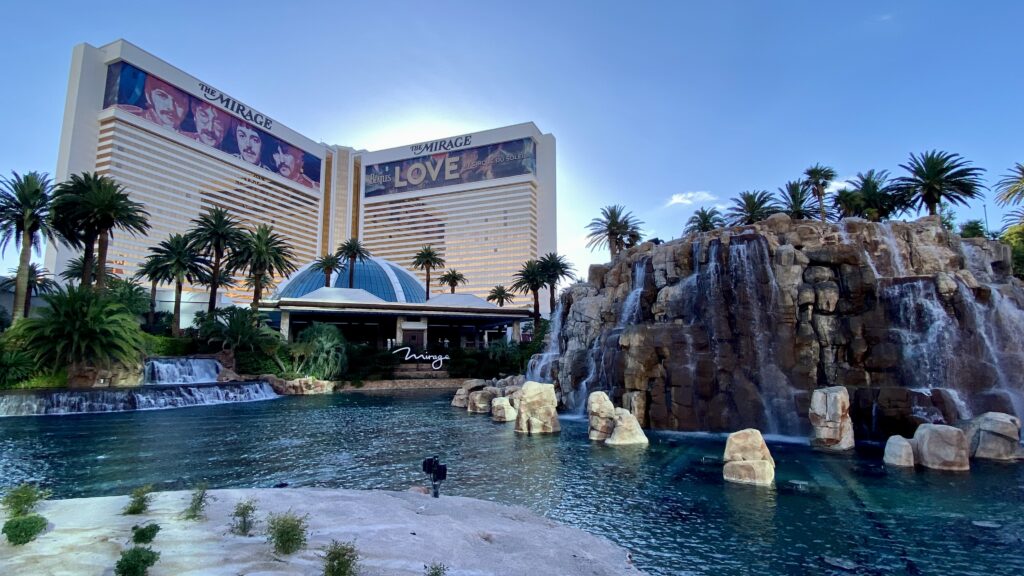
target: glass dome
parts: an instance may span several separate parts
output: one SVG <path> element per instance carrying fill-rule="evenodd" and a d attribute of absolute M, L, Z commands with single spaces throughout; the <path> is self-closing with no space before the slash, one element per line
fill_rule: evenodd
<path fill-rule="evenodd" d="M 364 290 L 388 302 L 399 302 L 422 303 L 426 301 L 424 285 L 413 274 L 400 266 L 384 259 L 373 257 L 363 261 L 356 261 L 354 269 L 354 286 L 349 285 L 348 261 L 344 262 L 341 269 L 334 272 L 332 288 L 354 288 Z M 280 298 L 299 298 L 325 286 L 324 272 L 312 269 L 312 263 L 309 263 L 280 285 L 278 292 Z"/>

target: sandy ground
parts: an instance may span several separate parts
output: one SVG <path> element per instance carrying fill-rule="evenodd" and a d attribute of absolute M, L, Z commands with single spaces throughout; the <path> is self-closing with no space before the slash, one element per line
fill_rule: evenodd
<path fill-rule="evenodd" d="M 535 515 L 528 510 L 474 499 L 442 496 L 439 500 L 417 493 L 315 489 L 212 490 L 204 521 L 186 521 L 179 518 L 189 501 L 189 491 L 155 493 L 148 513 L 138 516 L 120 515 L 128 496 L 46 501 L 39 506 L 39 512 L 50 521 L 46 532 L 20 548 L 0 541 L 0 575 L 111 575 L 120 552 L 130 546 L 131 525 L 156 522 L 162 527 L 151 546 L 162 554 L 160 560 L 148 573 L 153 576 L 321 575 L 320 550 L 332 540 L 354 542 L 360 554 L 360 575 L 423 575 L 425 563 L 441 562 L 449 567 L 448 576 L 641 575 L 630 563 L 625 550 L 604 539 Z M 264 533 L 266 513 L 289 511 L 309 515 L 310 534 L 307 549 L 287 557 L 276 557 Z M 249 497 L 256 499 L 258 523 L 254 537 L 235 536 L 229 532 L 229 515 L 238 501 Z"/>

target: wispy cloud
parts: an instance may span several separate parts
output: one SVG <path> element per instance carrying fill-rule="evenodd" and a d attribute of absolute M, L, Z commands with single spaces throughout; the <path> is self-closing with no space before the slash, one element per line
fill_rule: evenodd
<path fill-rule="evenodd" d="M 890 13 L 885 13 L 887 14 L 882 14 L 876 17 L 876 20 L 881 22 L 890 21 L 892 20 L 894 16 Z"/>
<path fill-rule="evenodd" d="M 706 191 L 688 191 L 686 192 L 673 194 L 665 206 L 670 206 L 679 204 L 688 206 L 701 202 L 708 202 L 716 200 L 717 197 Z"/>
<path fill-rule="evenodd" d="M 853 179 L 853 175 L 849 177 L 840 179 L 833 180 L 826 188 L 825 191 L 828 195 L 836 192 L 851 185 L 850 184 L 849 181 Z"/>

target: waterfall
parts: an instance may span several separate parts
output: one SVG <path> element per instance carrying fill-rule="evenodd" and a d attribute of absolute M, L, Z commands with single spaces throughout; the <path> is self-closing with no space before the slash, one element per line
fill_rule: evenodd
<path fill-rule="evenodd" d="M 838 227 L 841 243 L 847 245 L 855 243 L 861 247 L 868 265 L 872 271 L 876 279 L 881 277 L 873 258 L 870 250 L 865 246 L 861 245 L 859 239 L 855 240 L 850 236 L 847 227 L 847 219 L 845 218 L 838 223 Z"/>
<path fill-rule="evenodd" d="M 889 253 L 891 267 L 894 277 L 904 277 L 908 275 L 906 267 L 896 241 L 891 222 L 878 223 L 878 227 L 882 234 L 882 239 L 886 246 Z"/>
<path fill-rule="evenodd" d="M 635 324 L 640 318 L 640 302 L 646 279 L 647 259 L 641 259 L 634 263 L 632 271 L 632 279 L 631 290 L 623 304 L 616 327 L 623 328 L 628 325 Z"/>
<path fill-rule="evenodd" d="M 902 379 L 908 387 L 924 389 L 950 387 L 949 369 L 947 361 L 959 340 L 959 329 L 940 301 L 934 283 L 930 278 L 905 282 L 893 283 L 881 289 L 880 296 L 892 318 L 890 331 L 901 350 L 901 363 Z"/>
<path fill-rule="evenodd" d="M 145 385 L 151 385 L 206 383 L 216 383 L 221 369 L 220 363 L 211 358 L 153 358 L 146 361 L 145 368 Z"/>
<path fill-rule="evenodd" d="M 151 410 L 275 399 L 279 397 L 266 382 L 241 382 L 198 386 L 181 385 L 164 387 L 118 388 L 57 391 L 37 393 L 11 393 L 0 395 L 0 416 L 56 415 L 143 410 Z"/>
<path fill-rule="evenodd" d="M 525 377 L 527 381 L 550 383 L 554 382 L 553 368 L 557 363 L 560 356 L 560 337 L 563 305 L 560 298 L 550 316 L 550 329 L 548 334 L 549 340 L 542 353 L 533 355 L 529 360 Z"/>

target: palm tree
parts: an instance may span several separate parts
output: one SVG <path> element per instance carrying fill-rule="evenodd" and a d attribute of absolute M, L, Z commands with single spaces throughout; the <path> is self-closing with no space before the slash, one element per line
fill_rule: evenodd
<path fill-rule="evenodd" d="M 858 211 L 855 215 L 877 222 L 888 219 L 905 211 L 908 207 L 901 196 L 895 193 L 889 179 L 889 173 L 885 170 L 878 171 L 869 170 L 865 173 L 858 173 L 856 177 L 849 182 L 852 187 L 852 192 L 858 196 Z"/>
<path fill-rule="evenodd" d="M 512 303 L 514 299 L 513 292 L 509 291 L 502 285 L 498 285 L 491 289 L 491 290 L 486 298 L 487 301 L 491 302 L 495 302 L 501 307 L 503 307 L 505 303 Z"/>
<path fill-rule="evenodd" d="M 66 282 L 80 282 L 83 276 L 84 268 L 84 254 L 70 259 L 67 263 L 63 271 L 59 276 Z M 88 284 L 95 282 L 96 274 L 96 262 L 94 258 L 93 263 L 92 272 L 88 277 Z M 116 276 L 108 270 L 106 277 L 107 283 Z"/>
<path fill-rule="evenodd" d="M 458 284 L 466 285 L 467 281 L 466 277 L 460 272 L 454 269 L 449 269 L 438 278 L 440 286 L 449 286 L 453 295 Z"/>
<path fill-rule="evenodd" d="M 257 228 L 246 232 L 243 240 L 232 254 L 228 261 L 228 267 L 232 272 L 246 270 L 252 282 L 253 292 L 252 308 L 256 309 L 262 297 L 263 288 L 277 275 L 287 275 L 295 270 L 293 251 L 284 238 L 275 232 L 271 226 L 261 223 Z"/>
<path fill-rule="evenodd" d="M 1010 203 L 1017 204 L 1024 200 L 1024 164 L 1017 162 L 1008 175 L 1004 176 L 996 185 L 997 197 L 997 202 L 1001 205 L 1005 205 Z"/>
<path fill-rule="evenodd" d="M 175 288 L 172 329 L 172 336 L 176 337 L 180 336 L 180 313 L 182 288 L 185 280 L 192 284 L 198 284 L 210 282 L 210 262 L 196 250 L 195 246 L 187 236 L 180 234 L 171 234 L 168 239 L 162 241 L 156 246 L 150 249 L 154 261 L 154 265 L 159 271 L 159 275 L 173 280 Z"/>
<path fill-rule="evenodd" d="M 150 300 L 149 309 L 147 317 L 147 324 L 151 329 L 155 324 L 156 302 L 158 284 L 163 283 L 169 283 L 173 281 L 173 277 L 169 274 L 167 269 L 162 266 L 160 256 L 153 251 L 155 250 L 151 247 L 148 255 L 136 273 L 138 277 L 148 279 L 150 283 Z"/>
<path fill-rule="evenodd" d="M 98 184 L 102 176 L 88 171 L 81 174 L 73 174 L 69 180 L 58 185 L 55 189 L 51 206 L 51 225 L 56 236 L 68 247 L 82 250 L 81 265 L 78 269 L 80 286 L 90 286 L 96 279 L 95 245 L 98 232 L 81 219 L 78 209 L 86 193 Z M 63 272 L 62 277 L 70 281 Z"/>
<path fill-rule="evenodd" d="M 28 318 L 31 308 L 31 301 L 33 296 L 51 294 L 57 291 L 59 284 L 49 277 L 51 274 L 45 269 L 34 263 L 30 263 L 28 267 L 26 295 L 23 307 L 23 317 Z M 17 284 L 17 275 L 19 268 L 9 270 L 14 278 L 6 278 L 0 282 L 0 290 L 5 291 L 16 290 Z"/>
<path fill-rule="evenodd" d="M 122 230 L 134 235 L 143 234 L 149 229 L 148 214 L 140 203 L 131 200 L 126 190 L 114 180 L 105 176 L 96 177 L 86 173 L 76 179 L 74 175 L 71 180 L 59 186 L 55 194 L 53 210 L 61 213 L 61 233 L 69 232 L 68 227 L 79 230 L 82 238 L 93 238 L 97 241 L 96 256 L 97 261 L 96 288 L 102 291 L 106 280 L 106 262 L 109 243 L 114 230 Z M 87 248 L 85 262 L 90 263 L 90 252 Z M 82 285 L 89 285 L 84 277 Z"/>
<path fill-rule="evenodd" d="M 15 323 L 27 313 L 28 307 L 25 302 L 30 302 L 31 298 L 28 294 L 31 254 L 33 247 L 38 252 L 42 236 L 52 237 L 49 222 L 52 186 L 48 176 L 35 172 L 30 172 L 22 176 L 14 172 L 12 179 L 4 179 L 0 185 L 0 247 L 5 251 L 9 242 L 13 240 L 15 246 L 20 248 L 20 256 L 15 278 L 12 322 Z"/>
<path fill-rule="evenodd" d="M 709 232 L 717 228 L 725 226 L 725 221 L 718 209 L 713 207 L 709 210 L 701 207 L 689 218 L 684 229 L 684 234 L 689 234 Z"/>
<path fill-rule="evenodd" d="M 416 254 L 413 259 L 413 267 L 416 269 L 421 269 L 425 271 L 426 275 L 426 299 L 429 300 L 430 270 L 445 266 L 445 259 L 430 245 L 425 245 Z"/>
<path fill-rule="evenodd" d="M 816 207 L 816 199 L 812 198 L 807 187 L 803 181 L 788 181 L 783 187 L 778 189 L 777 198 L 778 202 L 777 206 L 779 211 L 787 214 L 793 219 L 810 219 Z"/>
<path fill-rule="evenodd" d="M 349 276 L 349 288 L 354 288 L 354 272 L 355 264 L 357 260 L 361 262 L 369 259 L 371 255 L 367 248 L 356 238 L 352 237 L 339 245 L 337 252 L 338 256 L 348 260 Z M 429 283 L 429 272 L 428 274 L 428 285 Z"/>
<path fill-rule="evenodd" d="M 894 190 L 899 194 L 911 205 L 919 210 L 922 205 L 927 207 L 929 215 L 936 216 L 941 203 L 967 205 L 967 200 L 981 197 L 983 187 L 980 179 L 983 169 L 971 166 L 971 163 L 957 154 L 933 150 L 919 155 L 912 154 L 908 163 L 900 165 L 909 175 L 894 179 Z"/>
<path fill-rule="evenodd" d="M 335 253 L 336 254 L 327 254 L 322 256 L 314 261 L 311 267 L 312 270 L 323 272 L 325 277 L 324 284 L 325 287 L 330 287 L 331 281 L 331 276 L 333 272 L 341 267 L 341 259 L 339 255 Z"/>
<path fill-rule="evenodd" d="M 244 236 L 244 231 L 239 221 L 235 220 L 226 209 L 216 206 L 191 221 L 194 227 L 188 234 L 190 240 L 197 251 L 208 258 L 212 256 L 212 261 L 209 286 L 210 292 L 207 312 L 211 313 L 215 310 L 217 302 L 217 293 L 219 286 L 230 286 L 230 279 L 222 279 L 223 266 L 225 257 L 229 255 L 242 240 Z"/>
<path fill-rule="evenodd" d="M 836 178 L 836 174 L 835 170 L 829 167 L 816 164 L 804 171 L 805 180 L 805 184 L 812 189 L 818 202 L 821 222 L 826 222 L 825 199 L 825 191 L 829 184 Z"/>
<path fill-rule="evenodd" d="M 538 260 L 531 259 L 525 262 L 519 271 L 514 275 L 515 281 L 511 286 L 512 290 L 524 294 L 532 293 L 534 304 L 534 326 L 539 325 L 540 313 L 539 294 L 539 290 L 543 289 L 547 283 L 547 278 L 543 268 Z"/>
<path fill-rule="evenodd" d="M 740 193 L 738 198 L 733 199 L 733 206 L 727 210 L 727 221 L 729 225 L 734 226 L 750 225 L 763 220 L 772 214 L 778 211 L 769 192 L 762 190 L 746 191 Z"/>
<path fill-rule="evenodd" d="M 637 244 L 641 237 L 640 228 L 644 223 L 638 220 L 621 205 L 613 205 L 602 208 L 602 217 L 593 219 L 587 226 L 589 230 L 587 247 L 593 249 L 607 246 L 610 251 L 611 259 L 614 260 L 621 250 L 627 247 L 627 243 Z"/>
<path fill-rule="evenodd" d="M 565 257 L 554 252 L 549 252 L 539 259 L 540 265 L 545 274 L 547 285 L 549 289 L 550 305 L 550 311 L 553 312 L 556 305 L 556 290 L 558 283 L 565 279 L 574 279 L 574 267 Z"/>
<path fill-rule="evenodd" d="M 860 195 L 855 191 L 845 187 L 834 192 L 832 196 L 832 208 L 837 220 L 848 217 L 859 217 L 863 212 L 863 203 Z"/>

